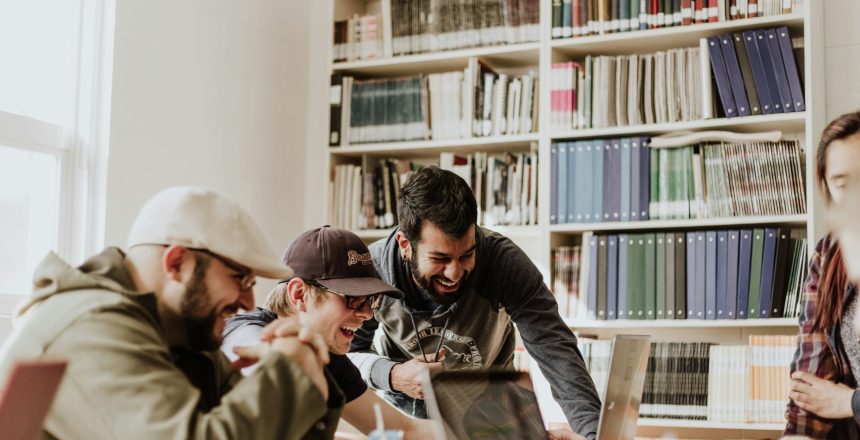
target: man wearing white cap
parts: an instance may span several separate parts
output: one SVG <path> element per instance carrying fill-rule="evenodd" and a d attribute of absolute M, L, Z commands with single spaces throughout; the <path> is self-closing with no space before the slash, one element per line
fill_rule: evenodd
<path fill-rule="evenodd" d="M 319 334 L 290 319 L 279 320 L 266 327 L 260 338 L 265 350 L 254 373 L 242 379 L 219 350 L 224 319 L 240 309 L 253 309 L 253 286 L 257 275 L 280 280 L 291 276 L 291 270 L 278 259 L 247 212 L 223 195 L 200 188 L 180 187 L 163 190 L 145 204 L 131 228 L 127 253 L 110 247 L 75 269 L 51 252 L 36 270 L 34 295 L 16 315 L 14 332 L 0 350 L 0 380 L 4 379 L 15 360 L 39 358 L 67 359 L 67 371 L 44 426 L 44 438 L 116 439 L 255 438 L 264 439 L 327 438 L 335 428 L 344 397 L 321 370 L 328 361 L 328 348 Z"/>

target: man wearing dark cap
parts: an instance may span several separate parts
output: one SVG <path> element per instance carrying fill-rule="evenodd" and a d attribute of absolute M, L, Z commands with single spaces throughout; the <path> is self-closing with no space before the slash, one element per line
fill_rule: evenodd
<path fill-rule="evenodd" d="M 386 428 L 404 431 L 407 438 L 431 438 L 431 427 L 428 421 L 408 418 L 369 390 L 358 370 L 344 354 L 349 350 L 355 331 L 370 317 L 384 295 L 399 300 L 403 293 L 379 279 L 368 249 L 359 237 L 349 231 L 327 226 L 304 232 L 290 244 L 284 256 L 284 262 L 294 270 L 293 276 L 280 282 L 268 296 L 265 309 L 258 307 L 254 311 L 230 318 L 225 326 L 222 350 L 240 366 L 255 359 L 255 349 L 244 347 L 256 345 L 265 326 L 281 317 L 298 317 L 303 324 L 322 335 L 330 350 L 330 363 L 324 368 L 347 398 L 342 415 L 347 422 L 366 434 L 376 426 L 372 406 L 378 402 L 382 409 Z M 251 374 L 254 365 L 244 368 L 242 373 Z"/>

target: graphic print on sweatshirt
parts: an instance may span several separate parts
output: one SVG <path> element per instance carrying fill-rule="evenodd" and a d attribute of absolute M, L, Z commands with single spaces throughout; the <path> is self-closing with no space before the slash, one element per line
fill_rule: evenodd
<path fill-rule="evenodd" d="M 482 368 L 483 364 L 483 358 L 473 338 L 459 335 L 448 329 L 446 329 L 443 344 L 445 358 L 443 362 L 446 368 L 457 369 Z M 416 356 L 421 356 L 421 351 L 418 347 L 418 338 L 423 342 L 424 352 L 430 357 L 438 345 L 443 328 L 438 326 L 433 326 L 419 332 L 417 337 L 413 336 L 403 344 L 403 348 Z"/>

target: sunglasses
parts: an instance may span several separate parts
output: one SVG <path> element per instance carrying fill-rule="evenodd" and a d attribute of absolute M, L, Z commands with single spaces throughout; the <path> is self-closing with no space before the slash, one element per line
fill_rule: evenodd
<path fill-rule="evenodd" d="M 316 282 L 310 281 L 305 281 L 307 284 L 328 292 L 332 293 L 344 299 L 347 308 L 353 310 L 362 310 L 369 302 L 371 310 L 376 309 L 380 306 L 383 294 L 376 294 L 364 296 L 348 296 L 342 293 L 330 289 Z"/>

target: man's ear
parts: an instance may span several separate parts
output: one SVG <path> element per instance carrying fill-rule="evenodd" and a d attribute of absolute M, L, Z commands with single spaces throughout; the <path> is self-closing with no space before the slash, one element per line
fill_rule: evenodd
<path fill-rule="evenodd" d="M 176 245 L 170 245 L 164 252 L 162 258 L 162 268 L 166 278 L 176 282 L 183 283 L 188 275 L 183 276 L 183 271 L 193 270 L 193 265 L 188 264 L 193 257 L 192 251 L 184 247 Z"/>
<path fill-rule="evenodd" d="M 411 244 L 402 231 L 398 231 L 395 235 L 395 239 L 398 243 L 398 246 L 400 250 L 400 255 L 405 261 L 412 252 Z"/>
<path fill-rule="evenodd" d="M 290 303 L 290 308 L 296 311 L 306 312 L 307 292 L 308 286 L 301 278 L 293 278 L 288 282 L 287 289 L 288 298 Z"/>

